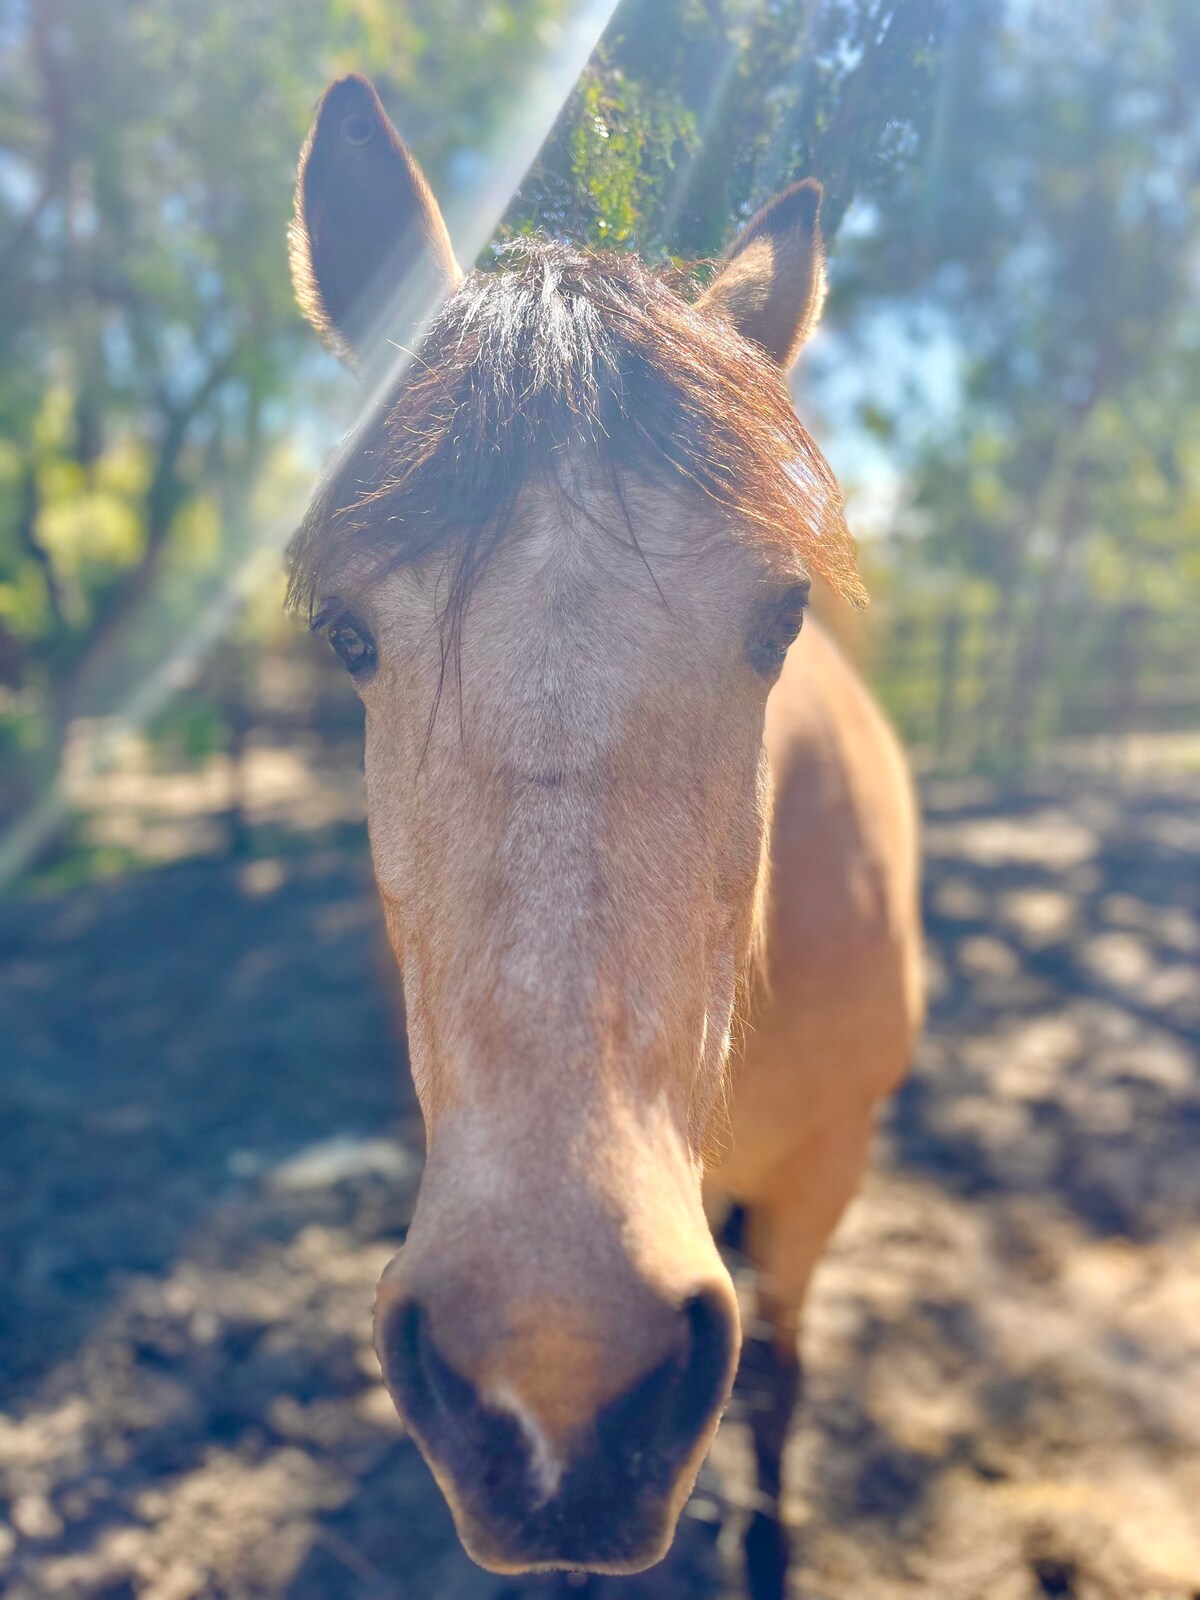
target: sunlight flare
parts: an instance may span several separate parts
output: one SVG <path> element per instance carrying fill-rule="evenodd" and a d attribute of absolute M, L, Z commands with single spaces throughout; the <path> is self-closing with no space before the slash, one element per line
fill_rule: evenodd
<path fill-rule="evenodd" d="M 456 163 L 446 194 L 445 216 L 458 257 L 468 268 L 484 250 L 614 14 L 618 0 L 586 0 L 560 21 L 547 20 L 538 33 L 542 51 L 530 61 L 528 82 L 506 118 Z M 278 559 L 303 515 L 304 502 L 287 496 L 275 515 L 259 523 L 252 552 L 244 556 L 188 631 L 173 644 L 106 716 L 102 748 L 139 729 L 186 685 L 258 587 L 276 568 Z M 414 357 L 412 345 L 421 324 L 440 309 L 436 302 L 415 303 L 412 284 L 400 282 L 380 319 L 379 335 L 392 356 L 372 371 L 367 386 L 351 391 L 344 414 L 332 420 L 330 431 L 351 431 L 394 391 Z M 71 795 L 61 770 L 50 788 L 0 839 L 0 892 L 31 864 L 71 809 Z M 161 603 L 161 578 L 134 625 Z M 121 651 L 128 658 L 135 628 L 131 628 Z"/>

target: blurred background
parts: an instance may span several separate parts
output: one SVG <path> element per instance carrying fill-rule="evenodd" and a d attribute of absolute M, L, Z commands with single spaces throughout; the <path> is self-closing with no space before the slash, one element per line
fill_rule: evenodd
<path fill-rule="evenodd" d="M 716 254 L 755 205 L 801 174 L 824 182 L 833 295 L 796 378 L 796 403 L 841 478 L 874 604 L 864 618 L 831 615 L 912 751 L 926 814 L 932 1018 L 913 1078 L 889 1113 L 874 1174 L 822 1272 L 806 1337 L 811 1401 L 795 1437 L 792 1502 L 803 1596 L 1150 1596 L 1195 1600 L 1200 1586 L 1200 359 L 1200 10 L 1188 0 L 96 0 L 0 0 L 0 1276 L 0 1589 L 19 1597 L 407 1596 L 483 1600 L 555 1593 L 555 1580 L 495 1580 L 460 1556 L 438 1495 L 391 1415 L 368 1344 L 371 1293 L 410 1213 L 422 1148 L 365 856 L 358 703 L 330 653 L 283 610 L 284 548 L 356 395 L 293 310 L 284 247 L 296 156 L 323 86 L 346 69 L 369 73 L 440 197 L 464 262 L 522 230 L 686 261 Z M 735 1534 L 747 1508 L 745 1441 L 733 1416 L 663 1568 L 587 1591 L 630 1600 L 739 1595 Z"/>

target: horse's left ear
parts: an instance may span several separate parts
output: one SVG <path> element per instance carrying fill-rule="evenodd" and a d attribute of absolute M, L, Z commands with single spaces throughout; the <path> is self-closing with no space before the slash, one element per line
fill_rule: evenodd
<path fill-rule="evenodd" d="M 824 251 L 819 224 L 822 188 L 815 179 L 805 179 L 780 193 L 756 214 L 724 254 L 717 275 L 698 302 L 698 309 L 729 319 L 741 334 L 756 343 L 786 371 L 818 324 L 825 295 Z"/>
<path fill-rule="evenodd" d="M 389 120 L 371 83 L 353 74 L 334 83 L 325 94 L 300 159 L 290 244 L 293 285 L 302 310 L 327 343 L 353 366 L 366 367 L 393 341 L 411 341 L 414 329 L 440 307 L 462 278 L 439 207 L 418 167 Z"/>

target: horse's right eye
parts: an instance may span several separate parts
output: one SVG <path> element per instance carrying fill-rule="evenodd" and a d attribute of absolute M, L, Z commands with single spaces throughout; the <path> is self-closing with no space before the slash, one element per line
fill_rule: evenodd
<path fill-rule="evenodd" d="M 368 633 L 355 621 L 343 618 L 329 626 L 328 633 L 330 644 L 349 673 L 357 679 L 372 671 L 376 662 L 376 654 L 374 642 Z"/>

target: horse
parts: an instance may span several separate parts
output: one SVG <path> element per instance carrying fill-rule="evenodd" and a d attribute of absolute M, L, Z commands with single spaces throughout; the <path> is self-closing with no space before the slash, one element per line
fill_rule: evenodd
<path fill-rule="evenodd" d="M 405 1000 L 411 1072 L 426 1128 L 426 1163 L 407 1239 L 378 1284 L 373 1334 L 384 1383 L 450 1506 L 465 1551 L 488 1570 L 635 1573 L 663 1557 L 741 1366 L 757 1388 L 750 1419 L 760 1494 L 745 1540 L 754 1600 L 778 1600 L 785 1590 L 789 1546 L 779 1512 L 783 1450 L 800 1389 L 798 1326 L 812 1272 L 863 1171 L 879 1105 L 903 1078 L 922 1016 L 917 825 L 907 764 L 880 710 L 828 633 L 804 619 L 813 579 L 853 604 L 864 599 L 837 481 L 793 409 L 784 376 L 819 320 L 825 286 L 819 184 L 807 179 L 782 191 L 737 235 L 707 283 L 624 255 L 518 238 L 488 271 L 461 272 L 435 198 L 367 80 L 352 75 L 328 89 L 301 155 L 290 244 L 299 305 L 330 346 L 368 375 L 395 353 L 397 289 L 430 304 L 404 370 L 377 393 L 328 466 L 292 547 L 291 597 L 332 645 L 364 703 L 367 810 L 374 871 Z M 744 1339 L 737 1294 L 712 1230 L 721 1208 L 736 1216 L 760 1287 Z"/>

